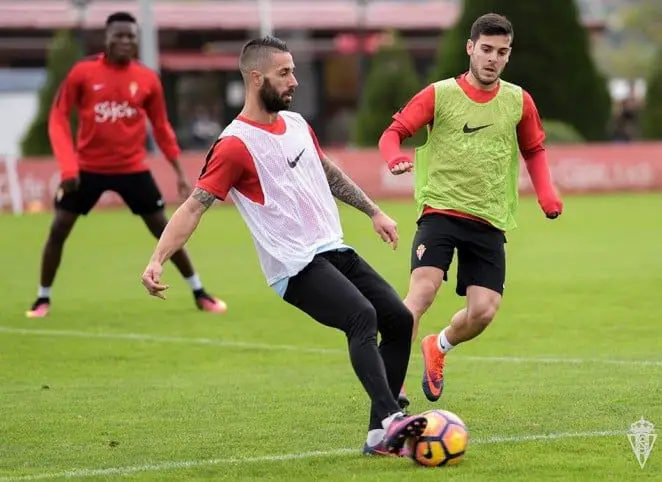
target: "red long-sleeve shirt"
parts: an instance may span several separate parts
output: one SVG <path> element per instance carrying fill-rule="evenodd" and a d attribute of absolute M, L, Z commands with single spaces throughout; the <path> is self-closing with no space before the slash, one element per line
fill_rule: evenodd
<path fill-rule="evenodd" d="M 60 87 L 50 112 L 48 131 L 54 154 L 59 164 L 62 179 L 77 177 L 79 171 L 107 174 L 133 173 L 149 170 L 146 162 L 147 118 L 151 122 L 155 138 L 160 149 L 171 162 L 181 155 L 175 134 L 168 120 L 162 86 L 157 73 L 137 61 L 124 66 L 109 63 L 104 54 L 82 60 L 73 67 Z M 72 138 L 69 117 L 73 107 L 78 110 L 79 125 L 75 145 Z"/>
<path fill-rule="evenodd" d="M 551 209 L 559 201 L 553 186 L 547 162 L 546 152 L 543 144 L 545 136 L 540 117 L 530 93 L 523 91 L 523 109 L 521 119 L 517 126 L 517 137 L 520 150 L 524 159 L 535 190 L 543 209 Z M 383 159 L 391 165 L 397 159 L 406 157 L 401 150 L 401 144 L 403 140 L 414 135 L 420 128 L 433 123 L 435 110 L 435 92 L 434 85 L 430 84 L 413 97 L 406 106 L 393 116 L 394 120 L 381 137 L 379 143 L 379 149 Z M 465 74 L 455 78 L 458 84 L 469 98 L 475 102 L 482 103 L 488 102 L 494 98 L 498 92 L 498 88 L 488 91 L 481 90 L 470 85 Z M 474 216 L 445 209 L 444 213 L 476 219 Z M 424 213 L 440 211 L 426 206 Z"/>

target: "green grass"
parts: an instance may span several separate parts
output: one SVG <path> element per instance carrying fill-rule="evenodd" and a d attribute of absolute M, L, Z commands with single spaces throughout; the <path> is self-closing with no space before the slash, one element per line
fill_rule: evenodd
<path fill-rule="evenodd" d="M 554 222 L 544 219 L 533 199 L 522 200 L 519 228 L 507 236 L 508 273 L 503 307 L 493 325 L 477 339 L 458 348 L 448 358 L 445 395 L 438 404 L 429 404 L 420 391 L 421 360 L 415 345 L 407 382 L 414 412 L 440 407 L 454 411 L 468 423 L 472 440 L 465 460 L 457 468 L 423 469 L 406 460 L 365 458 L 359 454 L 367 426 L 368 401 L 349 365 L 343 334 L 324 328 L 282 301 L 265 285 L 247 229 L 232 206 L 212 209 L 188 246 L 206 287 L 229 303 L 229 312 L 220 318 L 195 311 L 189 290 L 171 265 L 164 274 L 171 287 L 166 303 L 146 295 L 138 279 L 155 244 L 137 219 L 124 211 L 94 213 L 78 225 L 68 243 L 53 293 L 53 311 L 46 320 L 29 320 L 23 316 L 36 291 L 40 250 L 50 222 L 50 215 L 1 216 L 0 261 L 5 276 L 0 280 L 0 481 L 26 476 L 74 477 L 101 480 L 126 478 L 152 480 L 440 480 L 662 480 L 662 448 L 655 446 L 644 470 L 639 467 L 624 433 L 640 416 L 662 427 L 662 367 L 660 317 L 662 294 L 662 195 L 566 198 L 566 214 Z M 370 221 L 352 209 L 342 208 L 346 239 L 404 295 L 408 281 L 409 249 L 415 226 L 414 209 L 409 203 L 383 203 L 383 207 L 400 223 L 401 247 L 393 253 L 371 231 Z M 422 335 L 440 330 L 464 301 L 454 295 L 455 269 L 434 306 L 422 321 Z M 559 438 L 521 439 L 548 434 Z M 623 433 L 599 436 L 602 431 Z"/>

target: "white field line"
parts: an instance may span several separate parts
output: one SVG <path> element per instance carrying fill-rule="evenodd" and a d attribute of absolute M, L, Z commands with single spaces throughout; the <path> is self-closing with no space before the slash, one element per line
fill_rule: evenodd
<path fill-rule="evenodd" d="M 199 460 L 157 462 L 141 465 L 93 469 L 79 468 L 61 472 L 47 472 L 30 475 L 10 477 L 0 477 L 0 482 L 12 482 L 42 480 L 58 478 L 79 478 L 101 476 L 123 476 L 145 472 L 160 472 L 172 470 L 223 465 L 234 465 L 267 462 L 278 462 L 302 459 L 352 455 L 360 456 L 359 448 L 344 448 L 326 451 L 316 451 L 252 457 L 240 457 Z M 495 436 L 470 440 L 470 446 L 475 445 L 515 443 L 519 443 L 539 441 L 551 441 L 563 439 L 607 437 L 626 434 L 626 431 L 595 431 L 591 432 L 575 432 L 514 436 Z"/>
<path fill-rule="evenodd" d="M 346 350 L 341 349 L 257 343 L 205 338 L 177 337 L 148 334 L 95 332 L 63 330 L 28 329 L 0 326 L 0 333 L 17 335 L 72 338 L 136 341 L 177 344 L 202 345 L 240 349 L 270 351 L 287 351 L 317 354 L 347 354 Z M 558 364 L 593 364 L 650 367 L 662 367 L 662 360 L 631 360 L 599 358 L 528 357 L 506 356 L 474 356 L 456 355 L 454 359 L 483 362 Z M 418 353 L 414 351 L 414 356 L 419 357 Z"/>

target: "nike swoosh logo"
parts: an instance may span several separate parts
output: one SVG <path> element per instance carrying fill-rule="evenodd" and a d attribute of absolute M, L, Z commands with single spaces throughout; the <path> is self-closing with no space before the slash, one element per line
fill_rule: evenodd
<path fill-rule="evenodd" d="M 287 159 L 287 160 L 289 167 L 294 168 L 298 163 L 305 150 L 305 148 L 301 150 L 301 151 L 295 158 L 293 161 L 289 159 Z"/>
<path fill-rule="evenodd" d="M 470 127 L 469 128 L 468 123 L 465 123 L 463 130 L 464 133 L 472 133 L 481 130 L 490 126 L 494 124 L 488 124 L 475 127 Z"/>

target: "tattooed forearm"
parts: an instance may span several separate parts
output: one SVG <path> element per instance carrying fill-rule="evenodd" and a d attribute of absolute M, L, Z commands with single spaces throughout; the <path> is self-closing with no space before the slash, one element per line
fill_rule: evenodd
<path fill-rule="evenodd" d="M 169 259 L 175 253 L 182 248 L 193 233 L 197 227 L 201 218 L 208 208 L 214 203 L 215 196 L 199 188 L 196 188 L 189 198 L 180 206 L 177 209 L 167 224 L 160 237 L 153 255 L 152 260 L 156 261 L 162 264 Z"/>
<path fill-rule="evenodd" d="M 200 188 L 196 187 L 192 193 L 191 197 L 197 200 L 203 206 L 205 211 L 210 208 L 216 199 L 214 195 Z"/>
<path fill-rule="evenodd" d="M 371 217 L 376 214 L 379 210 L 378 206 L 363 192 L 359 186 L 355 183 L 331 161 L 326 157 L 322 159 L 322 163 L 331 191 L 335 198 L 357 209 Z"/>

